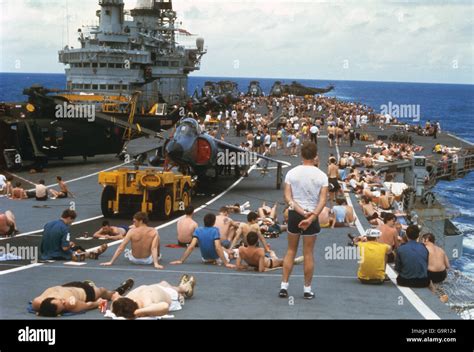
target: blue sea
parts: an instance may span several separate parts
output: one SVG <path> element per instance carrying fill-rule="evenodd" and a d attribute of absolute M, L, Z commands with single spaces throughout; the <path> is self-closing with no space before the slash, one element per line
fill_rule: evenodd
<path fill-rule="evenodd" d="M 419 105 L 422 125 L 426 120 L 440 120 L 442 130 L 451 132 L 462 138 L 474 143 L 474 85 L 410 83 L 386 82 L 340 81 L 313 80 L 297 80 L 303 85 L 318 87 L 325 87 L 331 84 L 335 85 L 335 90 L 326 95 L 336 97 L 342 100 L 367 104 L 379 112 L 382 105 L 395 104 L 402 105 L 409 104 Z M 455 219 L 455 223 L 464 234 L 464 256 L 452 264 L 455 267 L 474 278 L 474 209 L 470 197 L 474 192 L 474 172 L 463 179 L 452 182 L 440 182 L 436 188 L 436 192 L 458 210 L 461 216 Z M 64 74 L 22 74 L 0 73 L 0 101 L 24 101 L 22 94 L 23 89 L 37 83 L 49 88 L 64 88 L 66 80 Z M 216 81 L 229 79 L 238 82 L 240 91 L 246 91 L 250 81 L 259 80 L 263 90 L 268 93 L 275 80 L 280 80 L 286 83 L 291 83 L 291 79 L 230 78 L 226 77 L 189 77 L 189 92 L 193 92 L 195 88 L 203 87 L 205 81 Z"/>

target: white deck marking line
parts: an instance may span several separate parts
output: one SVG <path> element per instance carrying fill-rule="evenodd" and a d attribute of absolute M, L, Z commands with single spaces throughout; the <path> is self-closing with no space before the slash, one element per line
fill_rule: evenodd
<path fill-rule="evenodd" d="M 194 274 L 205 274 L 214 275 L 256 277 L 268 276 L 269 277 L 281 277 L 281 273 L 276 274 L 243 272 L 227 271 L 220 272 L 206 271 L 197 271 L 171 270 L 143 269 L 133 267 L 121 267 L 117 266 L 109 267 L 90 267 L 84 266 L 76 267 L 72 267 L 65 265 L 52 265 L 48 264 L 47 267 L 57 269 L 73 269 L 88 270 L 111 271 L 126 271 L 139 272 L 162 273 Z M 352 276 L 324 275 L 314 275 L 313 278 L 329 278 L 349 280 L 357 280 Z M 304 277 L 304 274 L 291 275 L 293 276 L 298 277 Z"/>
<path fill-rule="evenodd" d="M 412 305 L 425 319 L 432 320 L 440 320 L 441 318 L 427 306 L 425 302 L 410 288 L 406 287 L 402 287 L 397 284 L 396 279 L 397 275 L 393 269 L 387 264 L 386 271 L 388 276 L 392 282 L 408 300 Z M 354 210 L 354 214 L 356 219 L 356 226 L 360 235 L 363 236 L 365 235 L 365 231 L 359 219 L 357 214 Z M 352 201 L 349 194 L 345 193 L 344 195 L 347 201 L 347 204 L 354 209 Z M 336 144 L 336 148 L 338 159 L 340 155 L 338 146 Z"/>
<path fill-rule="evenodd" d="M 130 164 L 128 163 L 123 163 L 97 172 L 92 174 L 86 175 L 75 179 L 64 181 L 67 184 L 79 181 L 88 178 L 95 176 L 102 172 L 105 172 L 110 171 L 115 169 Z M 33 185 L 37 185 L 36 184 L 15 174 L 11 173 L 11 175 L 20 179 L 23 181 Z M 57 184 L 58 183 L 46 186 L 48 188 L 55 187 L 59 185 Z M 32 191 L 35 189 L 30 189 L 26 191 Z M 2 195 L 0 198 L 7 197 L 3 195 Z"/>
<path fill-rule="evenodd" d="M 15 236 L 11 238 L 0 238 L 0 241 L 4 241 L 6 240 L 13 239 L 21 237 L 35 235 L 40 233 L 44 230 L 42 228 L 41 230 L 37 230 L 29 232 Z M 92 218 L 81 220 L 77 222 L 73 223 L 73 225 L 76 225 L 92 221 L 103 218 L 103 216 L 98 216 Z"/>
<path fill-rule="evenodd" d="M 24 178 L 13 173 L 9 172 L 10 174 L 10 175 L 14 176 L 14 177 L 19 179 L 34 186 L 36 186 L 36 184 L 31 181 Z"/>
<path fill-rule="evenodd" d="M 31 264 L 29 265 L 16 268 L 3 271 L 0 271 L 0 276 L 5 275 L 16 272 L 21 271 L 28 269 L 35 268 L 33 267 L 38 267 L 44 265 L 41 263 L 34 263 L 36 264 Z"/>
<path fill-rule="evenodd" d="M 129 164 L 130 163 L 123 163 L 118 165 L 90 174 L 74 179 L 66 181 L 63 181 L 67 184 L 69 184 L 75 182 L 92 177 L 98 175 L 103 172 L 107 172 L 115 169 Z M 56 184 L 48 185 L 47 188 L 58 186 L 57 182 Z"/>

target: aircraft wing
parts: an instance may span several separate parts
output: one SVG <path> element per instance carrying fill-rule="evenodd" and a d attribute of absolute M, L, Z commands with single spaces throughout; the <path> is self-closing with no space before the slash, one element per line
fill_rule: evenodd
<path fill-rule="evenodd" d="M 146 153 L 152 152 L 163 146 L 164 146 L 164 140 L 158 140 L 154 138 L 146 137 L 139 137 L 141 138 L 134 139 L 128 142 L 125 146 L 127 153 L 133 157 Z"/>

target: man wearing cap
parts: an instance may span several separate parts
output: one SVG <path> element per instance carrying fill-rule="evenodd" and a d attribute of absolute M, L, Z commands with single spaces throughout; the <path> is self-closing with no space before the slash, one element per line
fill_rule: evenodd
<path fill-rule="evenodd" d="M 358 278 L 362 284 L 382 284 L 385 279 L 385 271 L 387 259 L 387 255 L 392 251 L 391 247 L 385 243 L 381 243 L 377 241 L 381 234 L 381 231 L 374 229 L 368 229 L 366 232 L 366 237 L 362 237 L 355 241 L 359 249 L 360 261 L 359 263 Z"/>

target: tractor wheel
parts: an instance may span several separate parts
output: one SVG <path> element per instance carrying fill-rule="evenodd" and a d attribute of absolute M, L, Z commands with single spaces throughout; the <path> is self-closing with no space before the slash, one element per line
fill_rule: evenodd
<path fill-rule="evenodd" d="M 162 193 L 159 196 L 155 204 L 156 214 L 159 218 L 165 220 L 169 219 L 172 215 L 174 210 L 174 203 L 173 194 L 171 189 L 164 189 Z"/>
<path fill-rule="evenodd" d="M 106 218 L 110 218 L 114 216 L 114 212 L 113 209 L 109 208 L 109 201 L 114 201 L 116 198 L 116 191 L 114 187 L 110 186 L 106 186 L 103 191 L 102 193 L 101 200 L 101 207 L 102 213 Z"/>
<path fill-rule="evenodd" d="M 189 186 L 187 185 L 185 185 L 183 190 L 181 200 L 184 207 L 184 209 L 179 209 L 182 210 L 183 210 L 188 207 L 191 203 L 191 191 Z"/>

